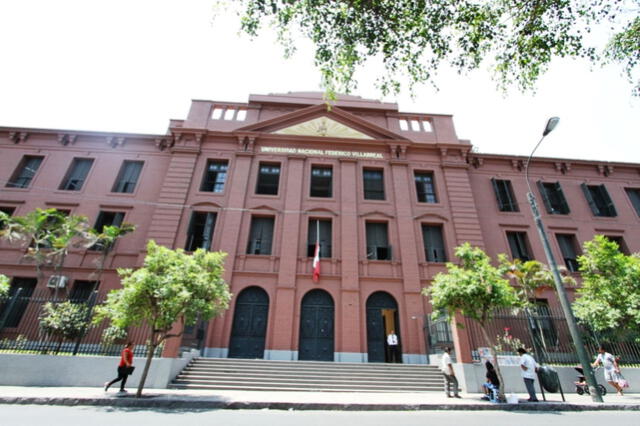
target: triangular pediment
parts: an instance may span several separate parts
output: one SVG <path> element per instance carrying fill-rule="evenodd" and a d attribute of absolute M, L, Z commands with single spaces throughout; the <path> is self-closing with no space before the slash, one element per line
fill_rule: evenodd
<path fill-rule="evenodd" d="M 345 125 L 326 116 L 322 116 L 310 120 L 298 123 L 294 125 L 277 130 L 273 133 L 279 134 L 303 136 L 312 136 L 329 137 L 342 138 L 365 139 L 373 139 L 372 137 L 351 127 Z"/>
<path fill-rule="evenodd" d="M 336 107 L 327 108 L 326 103 L 305 108 L 273 118 L 246 126 L 235 130 L 266 133 L 287 136 L 302 136 L 318 138 L 355 139 L 366 140 L 406 140 L 406 138 L 340 108 Z"/>

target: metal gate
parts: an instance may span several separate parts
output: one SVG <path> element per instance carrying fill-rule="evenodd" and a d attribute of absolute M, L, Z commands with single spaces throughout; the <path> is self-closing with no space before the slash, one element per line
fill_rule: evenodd
<path fill-rule="evenodd" d="M 229 348 L 229 358 L 264 358 L 265 341 L 269 306 L 269 299 L 267 293 L 259 287 L 249 287 L 241 292 L 238 296 L 235 308 L 233 320 L 232 331 Z"/>
<path fill-rule="evenodd" d="M 334 361 L 334 303 L 330 295 L 326 292 L 322 290 L 312 290 L 303 297 L 301 305 L 301 316 L 298 360 Z"/>

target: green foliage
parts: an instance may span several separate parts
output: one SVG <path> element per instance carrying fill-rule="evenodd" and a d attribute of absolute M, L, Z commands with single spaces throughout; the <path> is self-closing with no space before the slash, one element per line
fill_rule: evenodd
<path fill-rule="evenodd" d="M 57 270 L 61 268 L 71 247 L 84 245 L 95 241 L 91 235 L 87 218 L 83 216 L 69 216 L 62 212 L 55 209 L 37 209 L 23 216 L 2 216 L 5 225 L 0 236 L 10 242 L 22 242 L 28 245 L 25 258 L 34 261 L 38 274 L 42 276 L 41 267 L 52 267 Z"/>
<path fill-rule="evenodd" d="M 239 9 L 242 31 L 256 37 L 265 23 L 275 28 L 288 57 L 295 51 L 294 38 L 300 35 L 312 41 L 315 47 L 315 61 L 320 70 L 323 82 L 331 95 L 337 90 L 352 91 L 356 86 L 354 72 L 364 68 L 371 59 L 381 61 L 385 69 L 378 81 L 383 93 L 400 91 L 402 77 L 408 77 L 410 92 L 417 83 L 432 82 L 442 65 L 448 65 L 461 73 L 476 69 L 486 62 L 493 71 L 499 87 L 505 89 L 513 84 L 522 90 L 530 90 L 555 57 L 579 57 L 597 63 L 603 62 L 602 47 L 592 45 L 591 28 L 601 24 L 621 29 L 613 38 L 608 51 L 609 60 L 624 62 L 628 71 L 636 67 L 640 48 L 638 33 L 638 10 L 630 9 L 628 3 L 640 4 L 639 0 L 553 0 L 539 1 L 491 0 L 482 1 L 466 0 L 411 1 L 399 0 L 239 0 L 232 2 L 219 0 L 219 3 L 232 3 Z"/>
<path fill-rule="evenodd" d="M 628 256 L 620 252 L 617 244 L 598 234 L 593 240 L 584 243 L 584 254 L 578 257 L 583 282 L 582 287 L 578 289 L 579 298 L 572 304 L 576 315 L 583 323 L 587 324 L 595 331 L 617 330 L 621 332 L 625 330 L 637 330 L 640 325 L 640 256 L 636 254 Z"/>
<path fill-rule="evenodd" d="M 451 316 L 458 312 L 468 318 L 475 320 L 483 327 L 492 317 L 494 311 L 499 308 L 510 308 L 522 305 L 514 289 L 504 277 L 502 271 L 492 265 L 489 257 L 480 248 L 472 247 L 469 243 L 465 243 L 455 249 L 455 254 L 460 260 L 460 265 L 447 263 L 447 273 L 440 273 L 435 276 L 431 287 L 423 289 L 423 294 L 430 297 L 434 315 L 445 314 Z"/>
<path fill-rule="evenodd" d="M 554 287 L 554 283 L 553 274 L 545 264 L 535 260 L 523 261 L 519 259 L 510 260 L 506 255 L 500 254 L 498 258 L 501 272 L 507 277 L 515 280 L 518 285 L 518 296 L 523 303 L 529 305 L 534 298 L 536 289 L 543 287 Z M 569 274 L 563 274 L 562 278 L 564 285 L 575 285 L 575 281 Z M 561 268 L 560 271 L 565 272 L 566 268 Z"/>
<path fill-rule="evenodd" d="M 640 17 L 636 17 L 635 19 L 628 23 L 624 30 L 613 37 L 607 46 L 606 55 L 609 60 L 622 63 L 624 67 L 628 80 L 633 83 L 635 82 L 634 92 L 636 96 L 640 96 L 640 78 L 637 67 L 640 62 Z"/>
<path fill-rule="evenodd" d="M 108 317 L 114 325 L 121 328 L 137 325 L 147 324 L 154 330 L 160 333 L 167 333 L 176 321 L 180 320 L 186 325 L 194 324 L 199 315 L 206 320 L 227 309 L 230 298 L 228 287 L 222 278 L 224 257 L 223 253 L 207 251 L 200 249 L 189 255 L 182 250 L 173 250 L 158 245 L 153 241 L 149 241 L 144 266 L 138 270 L 119 269 L 118 272 L 122 279 L 122 289 L 111 291 L 105 303 L 97 308 L 96 322 Z"/>
<path fill-rule="evenodd" d="M 133 232 L 136 228 L 136 226 L 132 224 L 124 222 L 119 226 L 110 225 L 108 226 L 104 226 L 101 232 L 90 228 L 89 233 L 93 236 L 92 240 L 95 241 L 94 248 L 98 249 L 106 255 L 113 246 L 117 240 L 129 233 Z"/>
<path fill-rule="evenodd" d="M 9 283 L 9 279 L 6 275 L 0 274 L 0 298 L 7 296 L 9 292 L 10 287 Z"/>
<path fill-rule="evenodd" d="M 127 339 L 128 333 L 127 329 L 126 329 L 111 325 L 103 330 L 101 337 L 101 342 L 106 345 L 110 345 L 122 342 Z"/>
<path fill-rule="evenodd" d="M 496 343 L 494 346 L 495 350 L 499 352 L 507 352 L 516 353 L 519 348 L 524 348 L 529 352 L 533 350 L 525 346 L 523 342 L 518 338 L 510 334 L 510 328 L 505 327 L 502 335 L 496 335 Z"/>
<path fill-rule="evenodd" d="M 48 302 L 44 304 L 39 320 L 41 330 L 51 337 L 70 340 L 79 337 L 85 330 L 89 324 L 88 317 L 88 309 L 86 305 L 73 303 L 69 301 L 59 303 L 55 303 Z"/>
<path fill-rule="evenodd" d="M 122 279 L 122 288 L 110 292 L 104 304 L 97 307 L 93 322 L 98 323 L 107 318 L 116 329 L 125 329 L 131 326 L 147 325 L 150 331 L 147 346 L 147 358 L 136 396 L 141 397 L 142 391 L 155 349 L 168 338 L 180 336 L 183 330 L 170 333 L 175 323 L 179 321 L 181 326 L 194 324 L 199 319 L 207 320 L 227 309 L 231 296 L 227 285 L 222 278 L 225 253 L 207 251 L 199 248 L 192 254 L 187 254 L 181 249 L 174 250 L 161 246 L 150 240 L 147 246 L 147 253 L 143 267 L 136 270 L 122 269 L 117 270 Z"/>

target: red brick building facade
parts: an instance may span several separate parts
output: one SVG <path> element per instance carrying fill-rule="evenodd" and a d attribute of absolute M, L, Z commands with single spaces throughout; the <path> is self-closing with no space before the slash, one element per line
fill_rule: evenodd
<path fill-rule="evenodd" d="M 234 296 L 228 313 L 195 331 L 206 356 L 375 362 L 387 359 L 386 334 L 393 329 L 399 335 L 403 362 L 424 363 L 434 348 L 423 332 L 430 305 L 420 292 L 453 256 L 453 247 L 467 241 L 484 248 L 492 257 L 503 252 L 515 257 L 545 260 L 526 199 L 523 157 L 473 153 L 469 142 L 458 138 L 450 115 L 399 112 L 397 105 L 344 95 L 329 109 L 316 92 L 249 97 L 248 104 L 194 100 L 186 120 L 172 120 L 166 135 L 125 134 L 0 127 L 0 209 L 19 216 L 39 207 L 54 207 L 89 217 L 98 226 L 125 221 L 138 225 L 137 230 L 118 243 L 99 288 L 104 290 L 120 286 L 114 268 L 141 265 L 148 238 L 170 247 L 191 250 L 200 247 L 228 252 L 225 276 Z M 537 158 L 529 170 L 558 261 L 573 270 L 581 243 L 600 233 L 615 238 L 627 252 L 640 251 L 640 164 Z M 34 281 L 34 267 L 21 260 L 22 250 L 5 242 L 0 243 L 0 272 L 12 277 L 14 284 Z M 96 254 L 88 250 L 74 250 L 65 263 L 70 285 L 89 280 Z M 452 331 L 459 359 L 469 363 L 472 349 L 464 330 Z M 313 262 L 317 241 L 320 248 L 320 278 L 313 281 Z M 539 295 L 551 305 L 557 304 L 550 290 Z"/>

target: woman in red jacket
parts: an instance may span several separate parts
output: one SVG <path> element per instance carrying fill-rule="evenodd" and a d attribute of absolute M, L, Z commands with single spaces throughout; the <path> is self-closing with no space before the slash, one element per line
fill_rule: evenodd
<path fill-rule="evenodd" d="M 133 342 L 128 342 L 123 350 L 122 349 L 120 362 L 117 370 L 118 376 L 110 382 L 105 382 L 104 388 L 106 392 L 112 384 L 121 381 L 120 390 L 123 393 L 127 391 L 124 388 L 128 377 L 133 371 L 133 350 L 132 352 Z"/>

